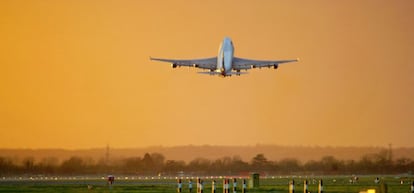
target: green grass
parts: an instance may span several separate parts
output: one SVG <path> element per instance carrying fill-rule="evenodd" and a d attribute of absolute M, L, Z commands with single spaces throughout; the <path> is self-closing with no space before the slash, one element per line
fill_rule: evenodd
<path fill-rule="evenodd" d="M 160 193 L 177 192 L 176 189 L 175 179 L 170 179 L 162 180 L 157 179 L 151 180 L 116 180 L 111 189 L 104 180 L 97 179 L 77 180 L 0 180 L 0 193 L 78 193 Z M 288 193 L 288 180 L 295 179 L 295 193 L 303 193 L 303 180 L 308 179 L 309 183 L 308 190 L 313 193 L 316 192 L 318 187 L 317 180 L 321 178 L 324 180 L 324 193 L 355 193 L 370 188 L 376 189 L 379 193 L 379 185 L 374 183 L 375 176 L 362 176 L 357 183 L 352 184 L 348 183 L 349 177 L 345 176 L 326 176 L 322 177 L 310 177 L 306 178 L 302 177 L 278 177 L 263 179 L 260 180 L 260 188 L 250 189 L 247 191 L 250 193 Z M 402 186 L 399 179 L 393 176 L 389 176 L 380 178 L 387 183 L 389 193 L 410 193 L 410 183 L 413 179 L 405 179 L 405 182 Z M 211 179 L 205 179 L 205 193 L 211 193 Z M 222 193 L 222 179 L 216 179 L 217 185 L 217 193 Z M 188 193 L 187 180 L 183 180 L 183 192 Z M 238 192 L 241 192 L 241 179 L 238 182 Z M 193 193 L 195 193 L 195 180 L 193 180 Z M 93 189 L 88 189 L 88 185 L 92 185 Z"/>

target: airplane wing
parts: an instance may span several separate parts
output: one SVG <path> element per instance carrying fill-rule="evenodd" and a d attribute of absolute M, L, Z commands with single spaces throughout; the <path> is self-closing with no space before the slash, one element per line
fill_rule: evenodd
<path fill-rule="evenodd" d="M 192 59 L 182 60 L 172 59 L 154 58 L 150 57 L 150 60 L 160 61 L 163 62 L 167 62 L 172 63 L 172 67 L 174 68 L 182 66 L 193 67 L 205 69 L 215 70 L 217 67 L 217 57 L 208 58 L 200 59 Z"/>
<path fill-rule="evenodd" d="M 233 60 L 233 69 L 236 70 L 245 70 L 253 68 L 270 67 L 272 67 L 277 68 L 279 64 L 299 61 L 298 59 L 290 60 L 255 60 L 242 58 L 234 57 Z"/>

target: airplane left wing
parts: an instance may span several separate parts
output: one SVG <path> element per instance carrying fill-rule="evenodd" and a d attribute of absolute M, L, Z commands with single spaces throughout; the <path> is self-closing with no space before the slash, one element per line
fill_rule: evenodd
<path fill-rule="evenodd" d="M 269 60 L 255 60 L 242 58 L 234 57 L 233 60 L 233 69 L 236 70 L 245 70 L 253 68 L 270 67 L 272 67 L 277 68 L 279 64 L 299 61 L 298 59 L 290 60 L 273 60 L 275 61 Z"/>
<path fill-rule="evenodd" d="M 180 66 L 195 67 L 197 68 L 214 70 L 217 68 L 217 57 L 208 58 L 200 59 L 194 59 L 182 60 L 172 59 L 154 58 L 150 57 L 150 60 L 160 61 L 163 62 L 167 62 L 171 63 L 173 68 L 175 68 Z"/>

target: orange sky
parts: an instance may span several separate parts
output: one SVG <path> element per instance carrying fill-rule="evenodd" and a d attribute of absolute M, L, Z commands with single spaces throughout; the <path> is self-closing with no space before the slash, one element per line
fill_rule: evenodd
<path fill-rule="evenodd" d="M 191 144 L 232 145 L 277 144 L 284 145 L 385 146 L 389 143 L 399 146 L 414 146 L 414 67 L 413 63 L 414 49 L 414 0 L 388 1 L 384 0 L 316 1 L 161 1 L 108 1 L 2 0 L 0 7 L 0 148 L 79 148 L 102 147 L 108 143 L 115 147 L 138 147 L 154 145 L 170 146 Z M 214 57 L 224 36 L 230 36 L 234 41 L 236 56 L 261 59 L 290 59 L 300 57 L 300 62 L 283 65 L 276 71 L 271 69 L 251 70 L 248 75 L 228 78 L 214 77 L 198 74 L 196 69 L 181 68 L 173 70 L 167 63 L 149 61 L 149 56 L 172 58 Z"/>

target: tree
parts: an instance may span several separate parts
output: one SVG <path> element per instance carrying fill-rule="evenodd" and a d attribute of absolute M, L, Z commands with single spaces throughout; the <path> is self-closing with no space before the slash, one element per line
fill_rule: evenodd
<path fill-rule="evenodd" d="M 23 163 L 24 171 L 27 172 L 32 173 L 34 170 L 34 158 L 32 157 L 27 157 L 23 159 Z"/>
<path fill-rule="evenodd" d="M 11 173 L 16 172 L 16 167 L 9 158 L 1 157 L 0 158 L 0 174 L 7 174 Z"/>
<path fill-rule="evenodd" d="M 165 160 L 165 156 L 159 153 L 152 153 L 151 156 L 152 162 L 153 160 L 154 171 L 158 171 L 157 172 L 161 171 L 164 165 Z"/>
<path fill-rule="evenodd" d="M 149 172 L 154 171 L 154 167 L 155 165 L 153 160 L 150 154 L 148 153 L 146 153 L 143 158 L 142 160 L 142 164 L 143 168 L 142 168 L 144 172 Z"/>
<path fill-rule="evenodd" d="M 300 163 L 297 159 L 293 158 L 285 158 L 278 162 L 279 166 L 281 169 L 281 170 L 289 173 L 293 172 L 301 170 L 300 169 Z"/>
<path fill-rule="evenodd" d="M 188 168 L 192 171 L 200 172 L 204 171 L 205 172 L 209 170 L 210 169 L 211 161 L 207 159 L 203 158 L 197 158 L 193 160 L 188 164 Z"/>
<path fill-rule="evenodd" d="M 321 171 L 323 168 L 321 164 L 321 162 L 313 160 L 311 160 L 307 161 L 304 165 L 304 168 L 305 170 L 314 172 L 317 171 Z"/>
<path fill-rule="evenodd" d="M 68 174 L 83 173 L 84 165 L 83 160 L 79 157 L 74 156 L 70 158 L 69 159 L 64 161 L 61 165 L 61 170 L 64 174 Z"/>
<path fill-rule="evenodd" d="M 375 168 L 382 173 L 389 171 L 390 171 L 390 168 L 392 160 L 389 159 L 389 151 L 384 149 L 379 152 L 375 154 L 374 155 L 374 160 Z"/>
<path fill-rule="evenodd" d="M 172 174 L 176 174 L 177 172 L 182 171 L 185 169 L 185 162 L 183 161 L 167 160 L 165 165 L 164 166 L 164 170 L 163 168 L 164 172 L 166 172 Z"/>
<path fill-rule="evenodd" d="M 367 173 L 374 170 L 375 168 L 373 159 L 373 155 L 371 154 L 367 154 L 363 156 L 362 156 L 361 160 L 356 164 L 358 165 L 357 170 L 360 170 L 358 171 L 363 172 Z"/>
<path fill-rule="evenodd" d="M 40 172 L 48 174 L 53 174 L 55 173 L 58 166 L 58 159 L 55 157 L 44 157 L 46 158 L 42 158 L 38 165 Z"/>
<path fill-rule="evenodd" d="M 257 154 L 256 156 L 252 158 L 251 165 L 252 165 L 252 169 L 257 170 L 264 170 L 268 169 L 269 163 L 269 162 L 265 156 L 263 155 L 265 154 Z"/>
<path fill-rule="evenodd" d="M 402 157 L 404 158 L 400 158 L 395 161 L 395 163 L 394 167 L 397 172 L 406 172 L 408 171 L 410 167 L 409 168 L 410 163 L 413 163 L 410 159 L 406 158 Z"/>
<path fill-rule="evenodd" d="M 231 165 L 232 161 L 231 157 L 227 156 L 221 158 L 214 160 L 216 161 L 211 162 L 211 166 L 210 167 L 211 171 L 216 173 L 223 174 L 227 174 L 231 173 Z"/>
<path fill-rule="evenodd" d="M 249 169 L 249 165 L 248 163 L 243 161 L 240 156 L 233 156 L 232 162 L 231 163 L 231 167 L 234 172 L 248 171 L 247 170 Z"/>
<path fill-rule="evenodd" d="M 347 173 L 353 173 L 357 171 L 358 171 L 357 165 L 358 166 L 357 162 L 354 160 L 345 160 L 344 163 L 344 172 Z"/>
<path fill-rule="evenodd" d="M 336 172 L 338 171 L 340 166 L 340 162 L 337 160 L 332 156 L 326 156 L 322 158 L 320 162 L 321 162 L 322 168 L 325 172 Z"/>
<path fill-rule="evenodd" d="M 252 165 L 262 166 L 268 163 L 267 157 L 266 159 L 264 155 L 265 154 L 257 154 L 256 156 L 252 158 Z"/>
<path fill-rule="evenodd" d="M 138 171 L 143 169 L 143 162 L 141 158 L 139 157 L 132 157 L 124 159 L 124 165 L 122 169 L 126 172 L 128 173 L 133 172 L 138 172 Z"/>

